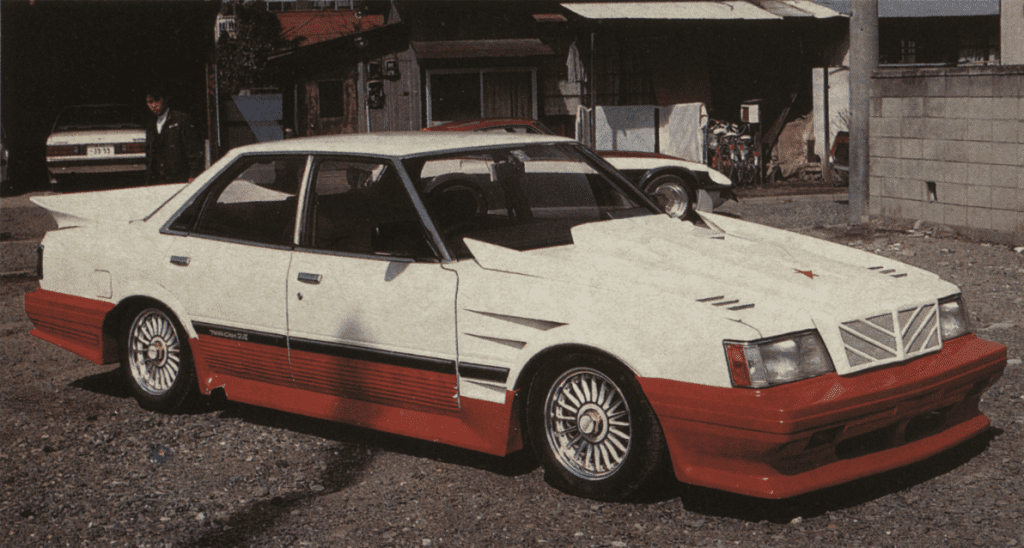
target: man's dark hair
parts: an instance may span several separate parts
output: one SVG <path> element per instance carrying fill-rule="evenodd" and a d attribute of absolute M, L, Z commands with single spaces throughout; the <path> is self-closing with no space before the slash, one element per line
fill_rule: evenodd
<path fill-rule="evenodd" d="M 159 99 L 169 100 L 171 96 L 168 86 L 162 82 L 156 82 L 149 85 L 146 89 L 147 95 Z"/>

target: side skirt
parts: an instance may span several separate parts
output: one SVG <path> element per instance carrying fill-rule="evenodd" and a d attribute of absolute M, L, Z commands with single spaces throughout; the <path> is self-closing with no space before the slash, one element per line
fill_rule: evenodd
<path fill-rule="evenodd" d="M 440 406 L 421 401 L 416 404 L 394 397 L 386 398 L 361 384 L 374 380 L 371 384 L 386 386 L 404 372 L 406 385 L 414 386 L 424 381 L 422 371 L 373 361 L 348 359 L 293 350 L 292 361 L 303 365 L 302 382 L 292 378 L 294 374 L 289 367 L 288 350 L 272 344 L 257 344 L 204 335 L 190 341 L 201 391 L 206 394 L 221 387 L 229 400 L 453 446 L 503 457 L 523 447 L 518 411 L 520 398 L 515 391 L 507 391 L 504 404 L 467 398 L 453 399 L 450 392 L 443 394 L 452 404 Z M 454 386 L 455 376 L 440 374 L 446 382 L 433 381 L 434 388 Z"/>

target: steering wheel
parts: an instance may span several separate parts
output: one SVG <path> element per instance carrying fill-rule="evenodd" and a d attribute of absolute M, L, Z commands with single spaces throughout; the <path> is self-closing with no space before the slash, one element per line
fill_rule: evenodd
<path fill-rule="evenodd" d="M 435 221 L 444 235 L 449 236 L 479 226 L 479 217 L 487 214 L 488 206 L 486 198 L 481 188 L 474 182 L 464 179 L 453 179 L 442 183 L 429 191 L 428 200 Z"/>

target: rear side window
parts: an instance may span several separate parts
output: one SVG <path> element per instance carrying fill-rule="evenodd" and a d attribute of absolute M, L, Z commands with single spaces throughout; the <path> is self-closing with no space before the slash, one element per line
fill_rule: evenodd
<path fill-rule="evenodd" d="M 306 163 L 306 156 L 301 155 L 244 157 L 240 159 L 232 167 L 210 186 L 207 192 L 186 208 L 170 226 L 170 230 L 187 231 L 196 234 L 269 245 L 290 245 L 293 240 L 298 203 L 297 198 Z"/>

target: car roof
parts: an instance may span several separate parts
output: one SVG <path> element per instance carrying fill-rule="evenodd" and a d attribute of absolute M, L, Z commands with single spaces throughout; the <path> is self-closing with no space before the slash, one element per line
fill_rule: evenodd
<path fill-rule="evenodd" d="M 342 153 L 404 157 L 425 154 L 497 146 L 537 144 L 558 142 L 577 143 L 574 139 L 548 135 L 497 133 L 407 131 L 409 132 L 384 132 L 307 137 L 265 142 L 246 146 L 235 149 L 239 154 L 250 153 L 291 152 L 326 153 Z"/>

